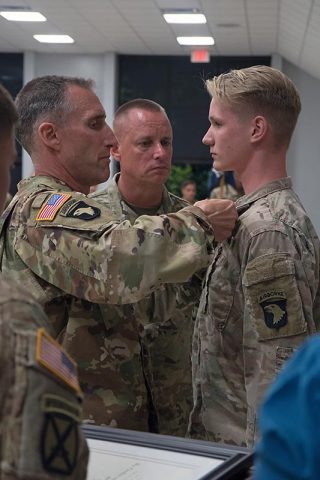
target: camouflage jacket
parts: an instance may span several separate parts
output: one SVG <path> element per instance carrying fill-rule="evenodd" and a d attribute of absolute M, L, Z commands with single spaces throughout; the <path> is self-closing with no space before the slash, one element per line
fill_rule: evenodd
<path fill-rule="evenodd" d="M 0 253 L 1 270 L 27 287 L 45 308 L 51 321 L 55 317 L 54 325 L 57 336 L 66 325 L 66 316 L 71 296 L 97 303 L 123 304 L 137 301 L 149 294 L 163 283 L 183 282 L 207 263 L 208 251 L 211 247 L 212 230 L 200 208 L 190 206 L 175 214 L 154 217 L 140 216 L 133 225 L 128 221 L 119 223 L 107 208 L 84 195 L 70 190 L 66 185 L 50 177 L 40 176 L 21 181 L 18 192 L 1 218 Z"/>
<path fill-rule="evenodd" d="M 29 294 L 19 289 L 15 284 L 0 277 L 0 454 L 0 480 L 42 480 L 65 479 L 84 480 L 86 476 L 88 453 L 87 446 L 79 427 L 81 416 L 81 400 L 75 366 L 65 352 L 45 331 L 49 326 L 44 313 Z"/>
<path fill-rule="evenodd" d="M 200 297 L 201 289 L 201 278 L 194 275 L 188 283 L 163 285 L 150 296 L 133 305 L 116 306 L 112 305 L 86 306 L 76 304 L 70 315 L 69 325 L 74 326 L 71 331 L 67 330 L 65 345 L 74 343 L 72 353 L 79 363 L 82 388 L 90 393 L 84 403 L 84 413 L 87 420 L 128 429 L 158 431 L 163 434 L 186 435 L 189 414 L 192 406 L 191 369 L 191 340 L 193 329 L 192 315 Z M 137 215 L 123 200 L 117 186 L 116 176 L 105 191 L 96 193 L 93 197 L 110 209 L 117 220 L 135 222 Z M 159 215 L 178 211 L 188 205 L 185 201 L 164 190 L 162 203 L 158 210 Z M 84 332 L 89 327 L 99 333 L 93 346 L 83 354 L 73 341 L 75 327 L 79 332 L 79 339 L 83 338 Z"/>
<path fill-rule="evenodd" d="M 257 410 L 265 391 L 284 362 L 305 338 L 319 329 L 320 321 L 319 261 L 320 251 L 319 239 L 298 198 L 291 188 L 291 179 L 285 178 L 266 185 L 257 191 L 238 200 L 237 205 L 240 219 L 235 236 L 217 248 L 207 274 L 196 321 L 193 343 L 194 407 L 191 417 L 190 435 L 220 442 L 251 446 L 256 438 L 256 420 Z"/>

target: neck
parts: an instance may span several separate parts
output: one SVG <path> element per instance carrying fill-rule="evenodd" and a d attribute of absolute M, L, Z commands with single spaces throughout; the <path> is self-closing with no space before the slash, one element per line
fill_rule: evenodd
<path fill-rule="evenodd" d="M 248 163 L 246 167 L 242 172 L 238 172 L 238 177 L 243 187 L 245 194 L 249 194 L 269 183 L 280 179 L 287 176 L 286 164 L 285 159 L 285 154 L 283 155 L 273 156 L 267 155 L 266 157 L 256 158 L 251 162 Z"/>
<path fill-rule="evenodd" d="M 164 186 L 162 184 L 156 185 L 158 184 L 143 184 L 145 183 L 138 184 L 125 176 L 121 174 L 118 183 L 118 187 L 121 194 L 127 202 L 137 207 L 144 208 L 150 208 L 159 206 L 161 204 Z"/>
<path fill-rule="evenodd" d="M 49 167 L 45 166 L 47 167 L 35 165 L 35 175 L 37 176 L 42 175 L 46 176 L 53 177 L 63 182 L 67 185 L 74 191 L 83 193 L 88 196 L 90 189 L 87 185 L 83 185 L 76 181 L 76 180 L 66 169 L 62 169 L 60 166 L 57 168 L 53 165 Z"/>

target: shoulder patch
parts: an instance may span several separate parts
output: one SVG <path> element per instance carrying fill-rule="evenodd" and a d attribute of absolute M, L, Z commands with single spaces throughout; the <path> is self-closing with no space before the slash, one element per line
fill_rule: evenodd
<path fill-rule="evenodd" d="M 60 379 L 72 389 L 78 393 L 81 392 L 77 374 L 77 366 L 74 361 L 60 345 L 57 341 L 56 341 L 41 327 L 37 332 L 37 338 L 36 359 L 39 365 L 49 370 L 52 374 Z"/>
<path fill-rule="evenodd" d="M 71 475 L 75 468 L 77 463 L 79 448 L 79 437 L 78 428 L 79 416 L 81 409 L 75 404 L 73 404 L 58 396 L 48 394 L 43 397 L 41 406 L 45 416 L 43 428 L 41 434 L 40 447 L 42 463 L 45 470 L 51 473 L 66 476 Z"/>
<path fill-rule="evenodd" d="M 260 295 L 259 300 L 260 305 L 263 311 L 265 324 L 269 328 L 278 330 L 288 324 L 287 306 L 287 302 L 286 293 L 283 291 L 268 291 Z"/>
<path fill-rule="evenodd" d="M 67 193 L 55 193 L 50 195 L 50 196 L 45 202 L 40 209 L 36 217 L 36 221 L 53 221 L 58 212 L 64 204 L 73 194 Z"/>
<path fill-rule="evenodd" d="M 101 210 L 97 207 L 90 205 L 84 201 L 80 200 L 71 200 L 66 203 L 60 211 L 59 215 L 67 217 L 76 218 L 87 221 L 99 217 L 101 214 Z"/>

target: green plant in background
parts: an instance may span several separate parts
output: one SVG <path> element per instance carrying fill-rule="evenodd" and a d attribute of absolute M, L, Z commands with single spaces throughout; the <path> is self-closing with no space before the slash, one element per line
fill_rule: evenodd
<path fill-rule="evenodd" d="M 197 186 L 197 200 L 207 198 L 207 187 L 208 173 L 210 169 L 210 165 L 189 165 L 172 165 L 171 174 L 166 183 L 168 190 L 176 195 L 181 196 L 180 186 L 183 181 L 191 179 L 195 181 Z"/>
<path fill-rule="evenodd" d="M 192 165 L 172 165 L 170 177 L 168 179 L 166 183 L 168 190 L 176 195 L 181 196 L 180 187 L 181 183 L 186 180 L 193 179 Z"/>

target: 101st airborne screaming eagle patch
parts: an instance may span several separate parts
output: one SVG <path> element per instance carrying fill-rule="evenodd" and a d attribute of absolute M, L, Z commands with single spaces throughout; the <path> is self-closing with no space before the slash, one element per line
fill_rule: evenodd
<path fill-rule="evenodd" d="M 277 290 L 275 291 L 266 292 L 260 295 L 259 299 L 259 303 L 263 311 L 265 324 L 269 328 L 278 330 L 283 327 L 288 323 L 287 306 L 287 300 L 286 295 L 284 291 Z"/>

